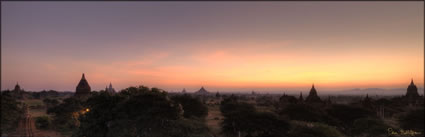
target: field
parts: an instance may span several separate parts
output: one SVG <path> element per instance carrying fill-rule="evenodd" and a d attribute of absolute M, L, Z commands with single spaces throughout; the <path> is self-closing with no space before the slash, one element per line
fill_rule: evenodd
<path fill-rule="evenodd" d="M 29 111 L 29 115 L 30 113 L 32 117 L 44 116 L 48 114 L 46 114 L 46 109 L 44 104 L 42 100 L 38 99 L 28 99 L 24 100 L 19 100 L 22 102 L 26 104 L 30 107 Z"/>
<path fill-rule="evenodd" d="M 274 108 L 270 106 L 256 106 L 256 110 L 260 112 L 273 112 Z"/>
<path fill-rule="evenodd" d="M 44 104 L 42 100 L 38 99 L 27 99 L 23 100 L 19 100 L 22 102 L 26 104 L 31 107 L 32 106 L 44 106 Z"/>

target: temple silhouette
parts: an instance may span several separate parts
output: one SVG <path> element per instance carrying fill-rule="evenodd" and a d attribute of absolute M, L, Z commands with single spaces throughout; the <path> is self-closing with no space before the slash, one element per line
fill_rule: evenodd
<path fill-rule="evenodd" d="M 14 90 L 13 91 L 17 93 L 20 93 L 22 91 L 18 82 L 17 83 L 15 86 Z"/>
<path fill-rule="evenodd" d="M 406 95 L 403 97 L 409 106 L 414 106 L 419 104 L 423 104 L 423 100 L 424 101 L 422 97 L 418 94 L 418 90 L 412 79 L 410 84 L 407 89 Z"/>
<path fill-rule="evenodd" d="M 109 87 L 105 87 L 105 91 L 109 93 L 116 93 L 115 89 L 113 88 L 111 83 L 110 81 Z"/>
<path fill-rule="evenodd" d="M 206 95 L 211 94 L 202 86 L 201 89 L 200 89 L 194 93 L 197 95 Z"/>
<path fill-rule="evenodd" d="M 90 95 L 91 89 L 91 88 L 86 79 L 84 74 L 83 72 L 82 77 L 79 83 L 76 88 L 76 91 L 74 96 L 77 97 L 86 97 Z"/>
<path fill-rule="evenodd" d="M 307 97 L 305 100 L 306 103 L 323 103 L 319 96 L 318 97 L 317 92 L 314 86 L 314 84 L 313 84 L 308 96 Z"/>

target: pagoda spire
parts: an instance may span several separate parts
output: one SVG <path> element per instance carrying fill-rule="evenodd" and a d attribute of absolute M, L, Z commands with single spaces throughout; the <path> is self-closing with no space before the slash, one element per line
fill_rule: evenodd
<path fill-rule="evenodd" d="M 299 100 L 302 101 L 303 101 L 303 99 L 302 92 L 300 92 Z"/>
<path fill-rule="evenodd" d="M 308 102 L 312 102 L 310 103 L 317 102 L 322 102 L 320 98 L 317 94 L 317 92 L 314 86 L 314 82 L 308 96 L 307 97 L 305 101 Z"/>
<path fill-rule="evenodd" d="M 412 77 L 410 85 L 414 85 L 413 79 Z"/>
<path fill-rule="evenodd" d="M 310 94 L 313 94 L 317 96 L 317 92 L 314 86 L 314 82 L 312 85 L 311 91 L 310 89 Z"/>
<path fill-rule="evenodd" d="M 326 103 L 331 104 L 332 104 L 331 97 L 329 95 Z"/>
<path fill-rule="evenodd" d="M 80 96 L 78 97 L 88 96 L 90 94 L 91 90 L 91 89 L 86 79 L 85 80 L 85 75 L 83 72 L 82 77 L 76 88 L 76 92 L 75 92 L 74 96 Z"/>

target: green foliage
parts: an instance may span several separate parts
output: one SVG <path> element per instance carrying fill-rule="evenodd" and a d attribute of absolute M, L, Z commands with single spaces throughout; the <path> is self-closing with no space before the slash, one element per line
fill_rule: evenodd
<path fill-rule="evenodd" d="M 272 97 L 266 96 L 261 96 L 256 98 L 257 105 L 262 106 L 270 106 L 274 104 Z"/>
<path fill-rule="evenodd" d="M 54 127 L 55 127 L 60 130 L 71 130 L 79 126 L 79 123 L 78 118 L 81 112 L 84 109 L 82 101 L 76 98 L 71 97 L 66 99 L 60 104 L 54 107 L 47 109 L 47 114 L 53 114 L 53 121 Z"/>
<path fill-rule="evenodd" d="M 233 113 L 234 112 L 252 112 L 256 111 L 254 106 L 251 105 L 246 103 L 238 102 L 238 101 L 237 97 L 236 97 L 232 95 L 232 96 L 229 97 L 224 99 L 221 103 L 220 108 L 221 113 L 222 111 L 223 116 L 226 116 Z"/>
<path fill-rule="evenodd" d="M 1 94 L 1 132 L 3 132 L 3 133 L 12 131 L 19 125 L 17 125 L 19 120 L 22 118 L 23 118 L 24 112 L 24 110 L 19 106 L 20 104 L 15 98 L 10 95 L 10 91 L 3 91 Z"/>
<path fill-rule="evenodd" d="M 224 99 L 221 104 L 220 109 L 224 117 L 224 121 L 222 123 L 222 132 L 227 135 L 234 136 L 240 132 L 245 135 L 250 136 L 257 136 L 259 137 L 272 136 L 276 137 L 281 136 L 285 136 L 289 128 L 289 124 L 285 120 L 281 119 L 276 115 L 272 113 L 264 112 L 257 112 L 254 106 L 246 103 L 238 102 L 236 97 L 232 96 L 231 97 Z"/>
<path fill-rule="evenodd" d="M 139 94 L 144 94 L 142 93 L 150 92 L 150 89 L 148 87 L 142 86 L 138 86 L 140 87 L 130 87 L 123 90 L 118 94 L 124 95 L 128 96 L 126 97 L 133 96 Z"/>
<path fill-rule="evenodd" d="M 182 105 L 184 113 L 183 114 L 184 117 L 187 118 L 193 117 L 204 118 L 208 115 L 208 109 L 199 99 L 191 97 L 190 95 L 184 94 L 185 95 L 181 95 L 173 96 L 171 99 L 176 102 Z"/>
<path fill-rule="evenodd" d="M 59 92 L 52 90 L 46 91 L 44 90 L 40 92 L 32 92 L 31 94 L 33 98 L 38 99 L 46 98 L 50 97 L 51 98 L 55 98 L 59 96 Z"/>
<path fill-rule="evenodd" d="M 43 103 L 46 105 L 47 109 L 57 106 L 59 103 L 60 102 L 56 99 L 45 98 L 44 100 L 43 98 Z"/>
<path fill-rule="evenodd" d="M 371 137 L 384 136 L 388 134 L 386 130 L 390 127 L 384 123 L 381 119 L 371 118 L 361 118 L 356 120 L 355 120 L 352 127 L 350 128 L 352 136 L 353 135 L 360 135 L 366 137 Z"/>
<path fill-rule="evenodd" d="M 81 124 L 77 132 L 73 133 L 73 137 L 92 136 L 117 137 L 155 137 L 159 136 L 164 137 L 174 137 L 183 136 L 187 137 L 198 136 L 207 136 L 208 130 L 203 122 L 191 119 L 184 119 L 183 116 L 181 107 L 169 99 L 166 93 L 159 89 L 155 88 L 150 89 L 143 86 L 137 87 L 130 87 L 117 94 L 110 94 L 106 92 L 101 92 L 94 94 L 87 100 L 86 104 L 89 110 L 80 117 Z"/>
<path fill-rule="evenodd" d="M 419 108 L 421 109 L 415 109 L 410 111 L 405 115 L 401 116 L 399 121 L 402 128 L 406 130 L 414 130 L 419 131 L 423 133 L 424 131 L 424 108 Z"/>
<path fill-rule="evenodd" d="M 49 129 L 51 125 L 51 121 L 49 117 L 47 116 L 39 116 L 41 117 L 36 117 L 35 120 L 35 124 L 38 129 Z"/>
<path fill-rule="evenodd" d="M 325 124 L 319 123 L 313 123 L 303 122 L 297 121 L 299 122 L 293 122 L 293 126 L 289 132 L 289 135 L 292 137 L 345 137 L 345 135 L 340 132 L 334 127 Z"/>
<path fill-rule="evenodd" d="M 335 104 L 326 110 L 328 115 L 338 120 L 338 121 L 342 124 L 337 126 L 350 127 L 356 119 L 370 117 L 376 117 L 375 113 L 364 108 L 360 107 L 345 105 Z"/>
<path fill-rule="evenodd" d="M 292 120 L 297 120 L 311 122 L 327 122 L 331 120 L 329 119 L 331 118 L 327 117 L 326 113 L 319 108 L 310 106 L 311 105 L 303 104 L 288 104 L 287 107 L 280 111 L 279 114 L 287 117 Z"/>

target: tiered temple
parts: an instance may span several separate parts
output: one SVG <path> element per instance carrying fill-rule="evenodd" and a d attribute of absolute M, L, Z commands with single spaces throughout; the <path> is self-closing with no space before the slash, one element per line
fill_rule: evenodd
<path fill-rule="evenodd" d="M 16 85 L 15 86 L 15 87 L 13 91 L 18 93 L 22 91 L 21 90 L 19 83 L 18 85 L 18 81 Z"/>
<path fill-rule="evenodd" d="M 85 76 L 83 72 L 82 77 L 79 83 L 76 88 L 76 91 L 74 96 L 78 97 L 82 97 L 90 95 L 91 89 L 86 79 L 85 80 Z"/>
<path fill-rule="evenodd" d="M 318 95 L 317 96 L 317 92 L 314 86 L 314 84 L 313 84 L 308 96 L 307 97 L 305 101 L 305 102 L 310 103 L 322 103 L 322 101 Z"/>
<path fill-rule="evenodd" d="M 419 95 L 418 90 L 412 79 L 410 84 L 407 89 L 406 95 L 404 97 L 408 104 L 411 105 L 415 105 L 421 103 L 423 103 L 423 98 Z"/>
<path fill-rule="evenodd" d="M 196 92 L 195 93 L 195 94 L 200 95 L 207 95 L 210 93 L 206 90 L 205 89 L 204 87 L 200 87 L 202 88 Z"/>

